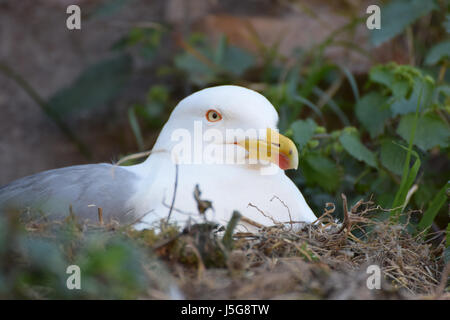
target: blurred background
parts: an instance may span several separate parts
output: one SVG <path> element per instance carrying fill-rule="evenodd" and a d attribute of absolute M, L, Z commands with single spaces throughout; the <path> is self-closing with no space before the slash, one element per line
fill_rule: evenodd
<path fill-rule="evenodd" d="M 263 93 L 276 107 L 280 115 L 280 131 L 294 139 L 301 153 L 300 170 L 289 173 L 319 215 L 326 202 L 340 203 L 340 194 L 345 192 L 351 203 L 371 197 L 378 204 L 390 208 L 407 198 L 409 207 L 428 211 L 435 228 L 444 229 L 448 223 L 448 207 L 441 202 L 447 198 L 447 182 L 450 178 L 449 147 L 450 72 L 448 72 L 450 51 L 450 26 L 449 3 L 443 0 L 341 1 L 309 0 L 151 0 L 42 0 L 28 1 L 0 0 L 0 185 L 39 171 L 77 164 L 115 161 L 127 154 L 150 149 L 167 117 L 180 99 L 201 88 L 222 84 L 243 85 Z M 373 4 L 381 6 L 381 30 L 368 31 L 366 7 Z M 81 7 L 81 30 L 68 30 L 66 8 L 71 3 Z M 396 196 L 399 189 L 405 190 L 403 195 Z M 406 152 L 411 141 L 412 152 Z"/>

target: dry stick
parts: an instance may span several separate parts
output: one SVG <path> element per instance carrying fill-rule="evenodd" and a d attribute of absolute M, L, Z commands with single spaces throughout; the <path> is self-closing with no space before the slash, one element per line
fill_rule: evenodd
<path fill-rule="evenodd" d="M 311 257 L 308 253 L 308 252 L 301 248 L 298 244 L 294 243 L 292 243 L 295 248 L 301 253 L 311 262 L 312 262 L 312 258 Z M 285 241 L 287 240 L 285 239 L 284 239 Z"/>
<path fill-rule="evenodd" d="M 330 86 L 325 92 L 326 93 L 322 96 L 316 106 L 320 109 L 330 101 L 342 85 L 344 78 L 342 72 L 339 76 Z"/>
<path fill-rule="evenodd" d="M 98 219 L 101 226 L 104 224 L 103 221 L 103 215 L 102 211 L 103 211 L 101 207 L 98 207 Z"/>
<path fill-rule="evenodd" d="M 407 47 L 408 48 L 409 60 L 410 65 L 415 66 L 415 60 L 414 45 L 414 41 L 413 32 L 411 26 L 408 26 L 406 29 Z"/>
<path fill-rule="evenodd" d="M 132 154 L 124 157 L 119 160 L 119 161 L 114 164 L 116 166 L 118 166 L 123 163 L 129 160 L 138 159 L 143 157 L 146 156 L 150 155 L 152 153 L 157 152 L 155 151 L 149 150 L 151 151 L 146 151 Z"/>
<path fill-rule="evenodd" d="M 403 211 L 404 210 L 413 194 L 418 190 L 418 185 L 416 184 L 414 184 L 407 193 L 405 200 L 402 206 L 401 206 Z"/>
<path fill-rule="evenodd" d="M 72 220 L 74 216 L 72 204 L 70 204 L 69 207 L 69 216 Z"/>
<path fill-rule="evenodd" d="M 155 251 L 157 251 L 162 248 L 166 246 L 176 240 L 180 238 L 183 234 L 184 233 L 178 233 L 178 234 L 172 237 L 167 239 L 163 239 L 159 241 L 151 247 Z"/>
<path fill-rule="evenodd" d="M 254 208 L 265 217 L 271 220 L 274 224 L 275 225 L 280 225 L 281 223 L 276 221 L 274 218 L 266 214 L 260 209 L 255 205 L 254 205 L 251 203 L 249 203 L 247 207 L 249 207 L 249 206 Z"/>
<path fill-rule="evenodd" d="M 200 253 L 196 247 L 192 242 L 189 242 L 187 246 L 186 245 L 186 249 L 191 249 L 193 253 L 194 253 L 198 260 L 198 266 L 197 275 L 197 279 L 200 280 L 203 278 L 204 270 L 205 272 L 206 268 Z"/>
<path fill-rule="evenodd" d="M 177 212 L 181 214 L 190 216 L 194 215 L 193 213 L 184 211 L 175 207 L 173 207 L 173 211 Z M 169 206 L 166 202 L 165 204 L 165 199 L 163 199 L 162 204 L 165 207 L 169 209 L 170 209 L 170 204 Z"/>
<path fill-rule="evenodd" d="M 321 216 L 311 223 L 313 225 L 327 216 L 330 218 L 333 216 L 329 215 L 335 211 L 335 204 L 333 203 L 326 203 L 324 209 L 325 211 Z M 327 208 L 329 207 L 332 206 L 332 208 L 328 209 Z"/>
<path fill-rule="evenodd" d="M 167 223 L 168 223 L 172 213 L 175 201 L 177 189 L 178 181 L 178 163 L 175 163 L 175 181 L 173 195 L 172 202 L 169 211 L 168 216 L 166 222 Z"/>
<path fill-rule="evenodd" d="M 442 272 L 441 276 L 441 280 L 439 285 L 436 291 L 434 299 L 439 299 L 437 298 L 441 297 L 444 292 L 446 285 L 448 281 L 448 278 L 450 274 L 450 262 L 448 262 L 445 266 Z"/>
<path fill-rule="evenodd" d="M 257 222 L 242 215 L 240 220 L 243 222 L 245 222 L 258 228 L 262 228 L 265 227 L 261 224 L 260 224 Z"/>
<path fill-rule="evenodd" d="M 63 133 L 77 148 L 80 152 L 82 154 L 89 159 L 93 157 L 89 149 L 72 131 L 63 121 L 58 113 L 53 110 L 50 106 L 24 78 L 18 74 L 7 65 L 0 62 L 0 70 L 7 76 L 15 81 L 40 107 L 48 117 L 52 119 Z"/>
<path fill-rule="evenodd" d="M 186 51 L 192 55 L 205 64 L 210 68 L 216 71 L 220 71 L 220 67 L 217 65 L 211 60 L 206 56 L 195 48 L 192 45 L 185 41 L 180 37 L 179 36 L 176 43 Z"/>
<path fill-rule="evenodd" d="M 358 208 L 364 203 L 363 199 L 360 199 L 351 209 L 351 213 L 355 214 L 356 213 Z"/>
<path fill-rule="evenodd" d="M 139 222 L 141 222 L 142 219 L 147 215 L 154 211 L 154 209 L 152 209 L 148 211 L 143 214 L 139 217 L 134 220 L 134 221 L 130 223 L 125 225 L 124 227 L 126 228 L 131 226 Z"/>
<path fill-rule="evenodd" d="M 345 195 L 345 194 L 342 193 L 341 196 L 343 203 L 344 219 L 343 224 L 341 228 L 337 233 L 339 233 L 343 231 L 345 229 L 347 229 L 346 233 L 350 232 L 349 231 L 350 226 L 350 222 L 348 208 L 347 199 Z"/>
<path fill-rule="evenodd" d="M 258 237 L 258 235 L 250 232 L 238 232 L 233 235 L 234 238 L 250 238 L 257 239 Z"/>
<path fill-rule="evenodd" d="M 118 161 L 115 163 L 113 163 L 113 166 L 111 170 L 112 171 L 112 175 L 114 178 L 115 168 L 115 167 L 119 166 L 127 161 L 141 158 L 149 155 L 152 154 L 164 152 L 169 152 L 168 150 L 164 149 L 159 149 L 157 150 L 152 150 L 140 152 L 132 154 L 129 155 L 122 158 Z"/>
<path fill-rule="evenodd" d="M 275 198 L 279 200 L 287 210 L 288 212 L 289 218 L 290 228 L 292 231 L 292 226 L 294 222 L 293 222 L 290 210 L 289 208 L 284 201 L 279 198 L 279 197 L 275 195 L 271 198 L 270 202 L 272 202 Z"/>

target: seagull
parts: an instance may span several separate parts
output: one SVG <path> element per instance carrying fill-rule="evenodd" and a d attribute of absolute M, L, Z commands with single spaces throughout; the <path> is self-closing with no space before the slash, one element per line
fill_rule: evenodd
<path fill-rule="evenodd" d="M 277 129 L 278 115 L 273 105 L 260 93 L 240 86 L 224 85 L 204 89 L 190 95 L 179 102 L 163 127 L 148 157 L 140 164 L 128 166 L 103 163 L 71 166 L 42 172 L 16 180 L 0 188 L 0 212 L 16 212 L 21 215 L 36 214 L 51 220 L 63 219 L 72 214 L 84 221 L 98 222 L 100 209 L 104 220 L 133 225 L 137 229 L 151 228 L 165 220 L 183 226 L 189 223 L 209 221 L 226 226 L 235 210 L 242 215 L 238 231 L 252 230 L 256 227 L 290 223 L 312 223 L 317 219 L 298 188 L 284 172 L 289 169 L 298 169 L 298 152 L 294 143 L 288 138 L 280 134 Z"/>

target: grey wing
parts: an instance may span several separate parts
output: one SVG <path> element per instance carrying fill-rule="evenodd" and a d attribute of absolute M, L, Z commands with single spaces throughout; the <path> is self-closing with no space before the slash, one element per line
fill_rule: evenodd
<path fill-rule="evenodd" d="M 121 167 L 105 164 L 95 164 L 91 165 L 81 165 L 51 170 L 35 174 L 15 181 L 0 188 L 0 212 L 5 211 L 36 213 L 47 216 L 51 219 L 60 219 L 68 216 L 71 208 L 73 213 L 83 219 L 88 219 L 92 221 L 98 221 L 98 207 L 101 207 L 105 220 L 111 218 L 125 223 L 134 221 L 136 217 L 133 208 L 126 207 L 128 200 L 134 195 L 138 178 L 135 173 Z"/>

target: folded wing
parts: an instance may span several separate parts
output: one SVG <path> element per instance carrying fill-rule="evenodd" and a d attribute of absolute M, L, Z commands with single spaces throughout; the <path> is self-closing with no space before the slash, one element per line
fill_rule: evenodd
<path fill-rule="evenodd" d="M 37 214 L 53 219 L 61 219 L 68 216 L 71 208 L 74 214 L 82 219 L 88 219 L 92 221 L 98 221 L 98 208 L 101 207 L 105 221 L 112 218 L 123 223 L 133 222 L 137 218 L 132 208 L 127 203 L 135 192 L 137 177 L 134 173 L 125 168 L 108 164 L 92 164 L 75 166 L 41 172 L 15 181 L 0 188 L 0 212 L 18 212 L 22 214 Z"/>

